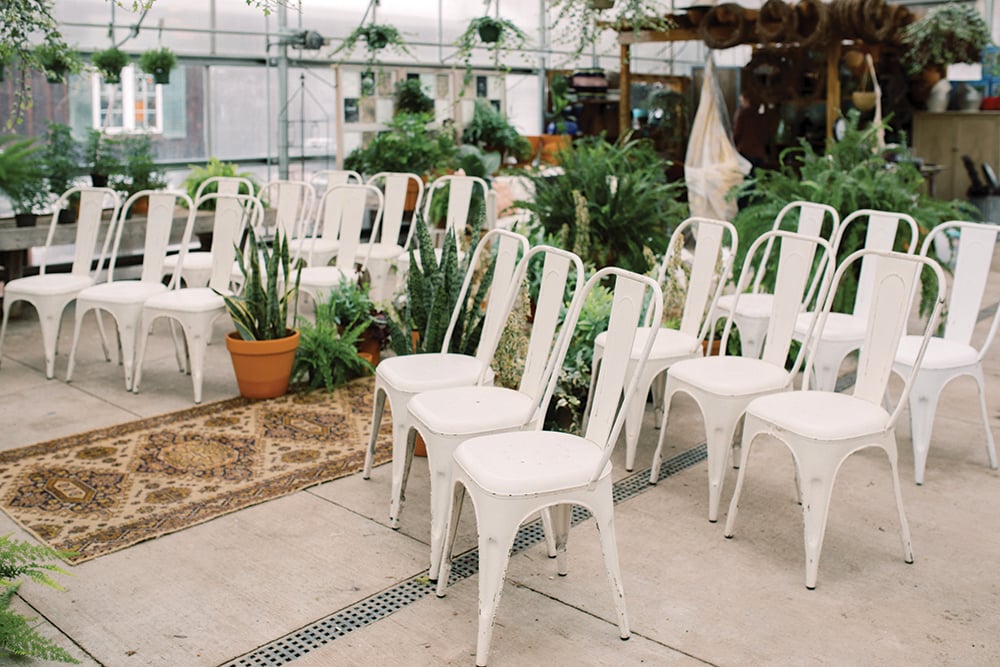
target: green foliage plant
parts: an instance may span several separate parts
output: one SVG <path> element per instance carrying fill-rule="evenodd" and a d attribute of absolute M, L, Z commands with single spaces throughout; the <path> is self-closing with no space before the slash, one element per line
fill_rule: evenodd
<path fill-rule="evenodd" d="M 25 114 L 32 106 L 31 76 L 32 70 L 45 71 L 40 57 L 44 52 L 39 52 L 35 45 L 40 42 L 60 46 L 67 50 L 71 50 L 61 35 L 58 24 L 52 14 L 52 0 L 22 0 L 0 2 L 0 61 L 9 65 L 17 64 L 16 71 L 6 73 L 11 80 L 13 91 L 7 111 L 6 129 L 11 130 L 14 126 L 22 123 Z M 75 63 L 82 68 L 82 61 L 77 56 Z"/>
<path fill-rule="evenodd" d="M 531 151 L 530 144 L 504 116 L 490 104 L 482 100 L 477 100 L 475 106 L 472 119 L 463 129 L 462 136 L 462 144 L 470 144 L 488 152 L 498 152 L 502 157 L 507 154 L 512 154 L 519 158 L 523 157 Z"/>
<path fill-rule="evenodd" d="M 352 31 L 330 55 L 344 54 L 345 57 L 353 53 L 359 44 L 359 42 L 363 42 L 367 51 L 367 63 L 372 66 L 378 62 L 378 55 L 381 51 L 388 50 L 393 51 L 402 56 L 415 57 L 409 50 L 401 33 L 394 26 L 386 24 L 368 23 L 360 25 Z"/>
<path fill-rule="evenodd" d="M 10 609 L 10 604 L 22 582 L 14 581 L 20 577 L 27 577 L 36 583 L 58 590 L 64 589 L 52 578 L 52 574 L 69 574 L 65 570 L 50 562 L 57 559 L 72 557 L 73 552 L 61 551 L 12 539 L 9 534 L 0 536 L 0 657 L 5 653 L 11 656 L 31 657 L 69 663 L 80 663 L 62 648 L 38 633 L 32 623 L 37 619 L 24 617 Z"/>
<path fill-rule="evenodd" d="M 50 192 L 56 195 L 60 195 L 67 190 L 81 171 L 82 151 L 81 147 L 73 137 L 71 128 L 67 125 L 59 123 L 48 122 L 47 139 L 43 153 Z"/>
<path fill-rule="evenodd" d="M 675 23 L 664 14 L 663 6 L 656 0 L 617 0 L 612 8 L 595 9 L 593 0 L 551 0 L 549 12 L 549 28 L 554 34 L 561 35 L 558 41 L 572 48 L 571 60 L 576 60 L 587 50 L 597 44 L 606 29 L 640 31 L 644 30 L 665 31 L 676 27 Z"/>
<path fill-rule="evenodd" d="M 370 324 L 364 320 L 344 328 L 340 325 L 336 302 L 332 300 L 316 306 L 315 323 L 303 317 L 298 319 L 300 339 L 292 369 L 292 381 L 303 381 L 308 389 L 324 388 L 329 392 L 351 380 L 374 372 L 374 367 L 358 354 L 357 344 Z"/>
<path fill-rule="evenodd" d="M 120 83 L 121 70 L 129 63 L 129 56 L 116 47 L 112 47 L 105 50 L 94 53 L 92 57 L 92 61 L 100 73 L 105 82 L 113 84 Z"/>
<path fill-rule="evenodd" d="M 243 290 L 239 295 L 219 293 L 224 299 L 227 310 L 231 317 L 238 333 L 243 340 L 274 340 L 289 336 L 288 323 L 289 304 L 293 304 L 293 318 L 297 320 L 297 312 L 301 265 L 297 264 L 293 281 L 288 240 L 280 231 L 276 234 L 272 248 L 258 241 L 252 227 L 248 227 L 246 253 L 238 245 L 236 249 L 238 267 L 243 277 Z"/>
<path fill-rule="evenodd" d="M 236 163 L 224 162 L 215 157 L 211 157 L 205 166 L 189 165 L 191 171 L 183 181 L 183 185 L 188 195 L 193 199 L 199 188 L 204 181 L 213 177 L 240 177 L 249 179 L 254 187 L 254 193 L 240 193 L 243 194 L 255 194 L 259 191 L 260 187 L 253 175 L 248 172 L 240 172 Z M 215 210 L 215 199 L 209 199 L 203 203 L 202 210 Z M 218 189 L 217 183 L 211 183 L 204 189 L 204 194 L 216 193 Z"/>
<path fill-rule="evenodd" d="M 84 63 L 77 51 L 70 47 L 61 39 L 44 42 L 35 48 L 34 61 L 42 70 L 48 82 L 53 83 L 65 83 L 67 74 L 77 74 L 83 71 Z"/>
<path fill-rule="evenodd" d="M 687 217 L 687 206 L 680 201 L 684 185 L 666 180 L 663 163 L 648 140 L 637 140 L 626 137 L 613 145 L 600 137 L 585 137 L 558 155 L 564 174 L 550 178 L 540 174 L 529 175 L 535 191 L 534 200 L 514 203 L 532 214 L 532 225 L 548 236 L 566 232 L 565 247 L 583 247 L 585 254 L 580 255 L 588 265 L 597 268 L 614 265 L 644 274 L 649 268 L 643 248 L 649 247 L 655 255 L 663 255 L 672 224 Z M 573 196 L 575 191 L 584 198 L 589 223 L 584 229 L 578 222 L 579 201 Z M 585 243 L 578 245 L 577 236 L 586 235 Z"/>
<path fill-rule="evenodd" d="M 121 176 L 115 182 L 114 187 L 125 192 L 128 197 L 141 190 L 154 189 L 163 189 L 166 185 L 166 179 L 163 173 L 157 169 L 153 156 L 152 138 L 146 134 L 134 134 L 121 139 L 121 147 L 123 160 Z"/>
<path fill-rule="evenodd" d="M 84 168 L 88 170 L 96 186 L 98 179 L 104 178 L 105 185 L 110 176 L 118 173 L 121 168 L 120 145 L 118 140 L 105 134 L 100 129 L 89 129 L 84 143 L 83 154 Z"/>
<path fill-rule="evenodd" d="M 16 214 L 38 212 L 47 200 L 48 186 L 40 147 L 33 138 L 14 135 L 0 135 L 0 189 L 8 198 Z"/>
<path fill-rule="evenodd" d="M 502 57 L 525 50 L 528 42 L 526 33 L 509 20 L 486 15 L 472 19 L 465 30 L 454 43 L 458 48 L 457 56 L 464 64 L 464 86 L 468 85 L 472 78 L 472 69 L 471 60 L 474 50 L 478 47 L 486 48 L 492 53 L 494 66 L 504 72 L 509 71 L 509 67 L 502 61 Z"/>
<path fill-rule="evenodd" d="M 375 136 L 367 146 L 355 149 L 345 159 L 343 168 L 358 171 L 363 174 L 370 175 L 383 171 L 401 171 L 430 176 L 447 170 L 454 160 L 456 148 L 453 136 L 448 131 L 431 128 L 429 124 L 432 119 L 428 114 L 399 113 L 392 118 L 386 130 Z"/>
<path fill-rule="evenodd" d="M 989 26 L 973 3 L 948 2 L 932 8 L 922 17 L 904 28 L 902 39 L 904 50 L 903 60 L 910 74 L 915 74 L 929 66 L 956 63 L 980 63 L 984 49 L 991 44 L 991 35 Z"/>
<path fill-rule="evenodd" d="M 966 202 L 934 199 L 920 192 L 924 180 L 906 148 L 893 147 L 891 152 L 878 146 L 878 125 L 859 126 L 860 113 L 853 109 L 848 112 L 845 133 L 841 141 L 829 144 L 825 152 L 819 153 L 803 138 L 798 145 L 781 151 L 779 169 L 757 169 L 754 178 L 733 189 L 728 196 L 747 199 L 748 203 L 733 220 L 741 243 L 733 266 L 742 266 L 746 251 L 756 238 L 770 229 L 780 209 L 790 201 L 802 200 L 828 204 L 838 211 L 841 219 L 858 209 L 875 209 L 909 214 L 918 222 L 921 240 L 934 226 L 947 220 L 971 220 L 977 217 L 977 210 Z M 864 246 L 864 226 L 855 226 L 840 242 L 836 259 L 838 264 L 851 253 Z M 843 313 L 853 308 L 857 276 L 845 276 L 846 283 L 839 291 L 833 309 Z M 768 271 L 762 284 L 766 291 L 773 291 L 773 271 Z"/>
<path fill-rule="evenodd" d="M 424 92 L 420 78 L 404 79 L 396 83 L 394 89 L 394 113 L 429 114 L 433 117 L 435 106 L 434 100 Z"/>
<path fill-rule="evenodd" d="M 147 50 L 140 55 L 139 62 L 140 69 L 144 72 L 153 75 L 157 83 L 166 83 L 169 79 L 169 73 L 176 65 L 176 55 L 169 49 L 165 47 L 162 48 Z"/>

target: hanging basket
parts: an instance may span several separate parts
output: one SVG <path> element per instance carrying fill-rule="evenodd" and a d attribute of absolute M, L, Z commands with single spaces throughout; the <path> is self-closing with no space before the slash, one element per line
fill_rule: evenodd
<path fill-rule="evenodd" d="M 707 12 L 699 24 L 698 30 L 699 36 L 708 47 L 714 49 L 723 49 L 732 47 L 742 43 L 747 35 L 748 29 L 743 7 L 735 3 L 724 3 L 714 7 Z"/>
<path fill-rule="evenodd" d="M 170 70 L 168 69 L 157 68 L 153 73 L 154 83 L 162 85 L 166 85 L 170 83 Z"/>
<path fill-rule="evenodd" d="M 486 44 L 492 44 L 497 42 L 500 38 L 502 27 L 499 23 L 491 22 L 485 22 L 478 26 L 478 33 L 481 41 Z"/>
<path fill-rule="evenodd" d="M 788 41 L 789 37 L 795 35 L 797 28 L 797 15 L 793 8 L 783 0 L 767 0 L 760 10 L 756 26 L 757 35 L 764 43 Z"/>
<path fill-rule="evenodd" d="M 822 0 L 802 0 L 794 6 L 797 17 L 796 41 L 803 47 L 828 44 L 833 38 L 833 27 L 828 7 Z"/>

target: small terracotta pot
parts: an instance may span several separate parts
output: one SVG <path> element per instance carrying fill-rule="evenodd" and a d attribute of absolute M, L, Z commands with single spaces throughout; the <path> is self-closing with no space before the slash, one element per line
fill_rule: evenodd
<path fill-rule="evenodd" d="M 287 393 L 293 363 L 300 336 L 298 330 L 291 330 L 289 335 L 281 339 L 261 341 L 247 341 L 240 338 L 236 331 L 226 334 L 226 346 L 230 352 L 234 370 L 241 395 L 248 398 L 256 399 L 273 398 Z"/>
<path fill-rule="evenodd" d="M 414 447 L 414 456 L 422 457 L 426 457 L 427 455 L 426 445 L 424 440 L 419 433 L 416 436 Z"/>

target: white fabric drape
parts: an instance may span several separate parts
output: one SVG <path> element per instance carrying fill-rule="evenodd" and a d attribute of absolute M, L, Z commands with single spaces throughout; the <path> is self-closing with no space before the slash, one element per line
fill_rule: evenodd
<path fill-rule="evenodd" d="M 728 120 L 728 112 L 715 74 L 714 61 L 710 53 L 707 60 L 699 105 L 693 124 L 685 160 L 685 176 L 691 215 L 727 220 L 732 220 L 738 209 L 735 201 L 727 201 L 724 196 L 734 186 L 741 182 L 753 165 L 735 149 Z"/>

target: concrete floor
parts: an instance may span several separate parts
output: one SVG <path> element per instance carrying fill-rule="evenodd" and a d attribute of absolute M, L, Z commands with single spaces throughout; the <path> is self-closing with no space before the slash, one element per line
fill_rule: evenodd
<path fill-rule="evenodd" d="M 917 562 L 904 564 L 886 460 L 871 449 L 849 458 L 838 476 L 816 591 L 805 590 L 801 519 L 790 456 L 778 445 L 755 447 L 734 540 L 721 534 L 736 471 L 728 475 L 719 524 L 707 522 L 706 464 L 702 461 L 618 504 L 615 519 L 633 638 L 620 642 L 593 521 L 585 521 L 571 530 L 569 576 L 560 578 L 539 544 L 513 555 L 492 645 L 491 665 L 1000 665 L 1000 530 L 1000 474 L 987 466 L 973 383 L 961 379 L 948 387 L 939 408 L 925 486 L 914 485 L 907 419 L 898 428 L 903 491 Z M 222 665 L 426 571 L 429 524 L 427 467 L 416 461 L 398 532 L 388 528 L 389 467 L 378 467 L 368 482 L 355 475 L 269 502 L 72 567 L 60 593 L 26 582 L 14 606 L 40 618 L 42 629 L 87 665 Z M 72 329 L 72 308 L 66 315 L 54 379 L 47 382 L 35 315 L 29 308 L 10 324 L 0 371 L 0 448 L 5 449 L 191 406 L 190 378 L 178 374 L 165 327 L 156 332 L 140 395 L 125 393 L 121 368 L 103 361 L 92 318 L 88 317 L 73 384 L 63 381 Z M 430 595 L 296 659 L 295 665 L 472 665 L 476 638 L 477 575 L 456 583 L 442 600 Z M 204 401 L 215 401 L 238 393 L 222 339 L 227 323 L 219 322 L 208 356 Z M 702 443 L 701 420 L 691 402 L 676 402 L 668 432 L 668 457 Z M 1000 346 L 993 347 L 986 364 L 992 430 L 1000 433 Z M 650 408 L 637 456 L 638 469 L 648 466 L 657 437 Z M 459 551 L 474 546 L 476 526 L 469 510 L 463 518 Z M 0 513 L 0 534 L 27 535 Z M 624 477 L 620 450 L 615 456 L 616 478 Z M 992 294 L 1000 294 L 1000 272 L 994 272 Z"/>

